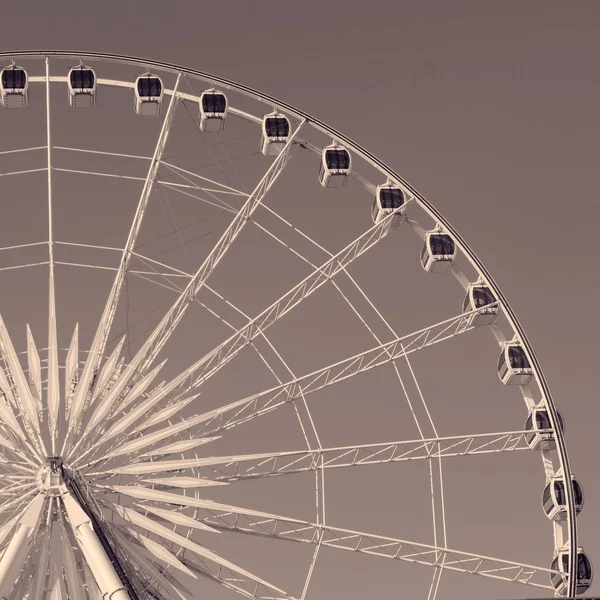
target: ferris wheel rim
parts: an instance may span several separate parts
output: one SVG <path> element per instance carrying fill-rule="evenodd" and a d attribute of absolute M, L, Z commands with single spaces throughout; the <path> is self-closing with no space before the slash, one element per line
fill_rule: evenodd
<path fill-rule="evenodd" d="M 558 425 L 559 417 L 547 381 L 533 347 L 524 329 L 500 288 L 485 266 L 462 236 L 436 208 L 414 187 L 398 173 L 362 146 L 344 134 L 313 116 L 287 103 L 253 88 L 222 77 L 187 67 L 152 59 L 109 53 L 86 51 L 49 50 L 0 51 L 0 59 L 10 59 L 23 58 L 31 59 L 48 57 L 77 59 L 86 58 L 100 61 L 113 62 L 148 68 L 149 67 L 172 73 L 187 75 L 228 88 L 263 102 L 298 118 L 316 128 L 351 150 L 395 183 L 410 191 L 421 208 L 450 234 L 458 247 L 469 261 L 482 280 L 494 293 L 508 321 L 521 343 L 530 362 L 537 382 L 548 410 L 550 422 L 554 431 L 558 459 L 565 481 L 570 481 L 572 476 L 563 431 Z M 575 512 L 575 502 L 572 486 L 565 484 L 566 514 L 569 536 L 568 549 L 569 553 L 568 594 L 574 596 L 576 592 L 577 578 L 577 520 Z"/>

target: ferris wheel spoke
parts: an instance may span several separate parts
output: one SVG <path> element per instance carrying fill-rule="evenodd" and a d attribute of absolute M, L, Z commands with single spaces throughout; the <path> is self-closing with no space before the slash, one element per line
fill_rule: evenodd
<path fill-rule="evenodd" d="M 209 516 L 198 519 L 202 522 L 224 531 L 228 531 L 311 544 L 319 544 L 331 548 L 436 567 L 444 560 L 444 569 L 471 574 L 548 589 L 553 589 L 545 582 L 554 571 L 549 569 L 512 561 L 431 545 L 363 532 L 295 520 L 280 516 L 269 519 L 258 518 L 244 511 L 219 512 L 208 510 Z"/>
<path fill-rule="evenodd" d="M 256 600 L 295 600 L 292 596 L 281 590 L 263 579 L 258 582 L 256 576 L 247 577 L 236 570 L 228 568 L 196 556 L 192 559 L 185 557 L 182 560 L 183 564 L 193 571 L 199 576 L 206 577 L 214 581 L 218 584 L 249 599 Z"/>
<path fill-rule="evenodd" d="M 192 553 L 204 561 L 209 561 L 229 570 L 236 575 L 253 581 L 255 585 L 268 585 L 265 581 L 193 541 L 188 536 L 184 536 L 131 508 L 105 502 L 104 504 L 130 525 L 129 530 L 134 531 L 138 529 L 146 531 L 160 538 L 163 543 L 172 543 Z M 165 547 L 155 543 L 148 545 L 149 538 L 140 539 L 139 534 L 134 536 L 145 545 L 158 560 L 176 561 L 174 566 L 179 569 L 185 569 L 188 574 L 194 574 L 172 554 L 170 558 L 160 551 Z M 283 597 L 288 597 L 282 590 L 276 589 Z"/>
<path fill-rule="evenodd" d="M 217 482 L 229 482 L 247 479 L 270 477 L 316 470 L 363 466 L 419 460 L 520 451 L 532 451 L 525 438 L 529 432 L 524 431 L 498 432 L 378 443 L 310 450 L 290 451 L 231 456 L 224 456 L 138 462 L 88 474 L 90 477 L 106 475 L 121 475 L 138 476 L 140 481 L 146 481 L 149 475 L 189 469 L 199 469 L 198 481 Z M 161 485 L 178 485 L 178 477 L 160 479 Z"/>
<path fill-rule="evenodd" d="M 294 137 L 292 134 L 285 148 L 273 162 L 261 180 L 211 251 L 208 256 L 158 325 L 150 335 L 106 396 L 102 404 L 98 406 L 72 451 L 84 441 L 98 422 L 102 421 L 118 402 L 121 393 L 137 372 L 143 372 L 148 368 L 176 328 L 195 297 L 203 286 L 245 225 L 254 211 L 260 204 L 281 173 L 287 161 Z M 301 127 L 302 123 L 296 128 L 296 134 Z"/>
<path fill-rule="evenodd" d="M 256 576 L 247 577 L 236 570 L 230 569 L 216 562 L 194 555 L 184 553 L 177 559 L 196 576 L 208 578 L 220 585 L 244 596 L 255 600 L 294 599 L 279 589 L 262 579 L 258 582 Z M 132 560 L 146 576 L 158 583 L 161 592 L 170 593 L 169 598 L 185 600 L 186 597 L 181 594 L 165 576 L 166 574 L 160 571 L 142 553 L 137 545 L 131 541 L 130 529 L 126 535 L 119 526 L 115 531 L 117 539 L 130 554 Z"/>
<path fill-rule="evenodd" d="M 79 418 L 88 400 L 90 384 L 97 370 L 107 342 L 128 268 L 150 197 L 175 113 L 177 98 L 173 95 L 163 122 L 144 184 L 128 237 L 115 278 L 86 361 L 73 399 L 69 421 L 69 433 L 74 432 L 78 429 Z M 63 446 L 63 453 L 68 447 L 68 433 Z M 176 93 L 181 75 L 179 73 L 175 86 Z"/>
<path fill-rule="evenodd" d="M 201 435 L 209 435 L 225 429 L 229 429 L 247 421 L 258 417 L 297 399 L 353 377 L 371 369 L 390 363 L 399 358 L 454 337 L 472 329 L 471 316 L 483 309 L 476 309 L 378 346 L 273 388 L 206 413 L 186 418 L 182 423 L 178 423 L 161 430 L 145 434 L 141 437 L 125 443 L 106 455 L 107 458 L 136 452 L 145 447 L 165 439 L 182 431 L 198 428 Z M 173 381 L 178 385 L 187 374 L 185 373 Z"/>
<path fill-rule="evenodd" d="M 563 484 L 572 477 L 557 412 L 537 359 L 518 320 L 485 267 L 446 219 L 399 175 L 354 141 L 298 109 L 234 82 L 170 64 L 96 53 L 82 53 L 96 65 L 72 67 L 65 74 L 50 76 L 56 60 L 75 60 L 71 52 L 0 53 L 38 66 L 35 77 L 16 65 L 2 67 L 2 105 L 27 104 L 29 84 L 43 93 L 29 108 L 40 113 L 28 123 L 46 122 L 46 145 L 0 150 L 2 183 L 47 179 L 47 210 L 35 213 L 48 226 L 48 239 L 2 247 L 0 273 L 8 282 L 34 266 L 48 268 L 47 344 L 37 346 L 28 324 L 25 340 L 11 342 L 10 299 L 0 323 L 0 598 L 98 600 L 105 596 L 174 600 L 187 600 L 204 577 L 230 592 L 255 600 L 293 600 L 286 592 L 244 567 L 243 557 L 231 563 L 211 547 L 251 535 L 259 545 L 270 539 L 295 541 L 307 561 L 308 573 L 298 564 L 299 600 L 308 600 L 312 575 L 325 547 L 430 566 L 430 577 L 423 581 L 426 600 L 435 600 L 445 569 L 572 594 L 590 586 L 591 564 L 577 543 L 578 487 Z M 451 549 L 447 540 L 442 466 L 447 458 L 489 455 L 531 450 L 541 457 L 549 491 L 562 476 L 564 499 L 553 499 L 553 561 L 550 569 Z M 528 423 L 519 430 L 439 436 L 409 355 L 444 341 L 443 355 L 454 360 L 452 339 L 499 316 L 491 331 L 504 350 L 504 365 L 512 367 L 511 338 L 531 367 L 533 383 L 518 388 L 528 411 Z M 462 310 L 495 300 L 490 304 L 402 335 L 377 306 L 369 284 L 386 276 L 353 279 L 354 262 L 403 222 L 422 240 L 421 264 L 427 272 L 448 270 L 467 293 Z M 370 475 L 395 462 L 403 474 L 410 459 L 429 467 L 429 489 L 422 491 L 426 514 L 416 542 L 328 525 L 336 515 L 325 511 L 327 476 L 332 470 L 371 465 Z M 284 217 L 290 207 L 268 207 L 268 194 L 276 191 L 295 145 L 320 159 L 320 185 L 344 186 L 352 177 L 353 190 L 372 206 L 373 226 L 339 252 L 325 247 Z M 407 402 L 418 431 L 403 436 L 373 435 L 375 443 L 322 447 L 308 402 L 327 402 L 329 387 L 342 382 L 332 392 L 369 380 L 392 383 L 390 391 L 398 402 Z M 270 328 L 322 286 L 347 313 L 370 349 L 348 357 L 337 343 L 341 360 L 300 376 L 288 366 L 285 345 L 272 345 Z M 222 285 L 224 297 L 208 285 L 225 265 L 248 220 L 270 237 L 254 233 L 310 275 L 249 315 L 230 302 L 240 281 Z M 69 211 L 69 203 L 57 203 L 56 181 L 82 177 L 84 181 L 109 188 L 138 187 L 123 242 L 105 246 L 55 240 L 61 210 Z M 115 94 L 134 93 L 136 114 L 157 114 L 155 134 L 143 128 L 152 121 L 139 118 L 131 131 L 145 132 L 127 148 L 79 149 L 77 127 L 88 111 L 63 111 L 55 101 L 64 85 L 72 108 L 95 105 L 97 87 Z M 96 279 L 90 269 L 110 280 L 82 354 L 76 325 L 69 347 L 58 347 L 57 286 L 68 273 Z M 270 412 L 286 405 L 302 429 L 300 442 L 254 454 L 225 446 L 238 436 L 221 433 L 263 416 L 266 427 Z M 285 482 L 313 484 L 306 496 L 307 520 L 244 508 L 243 494 L 259 484 L 236 482 L 297 474 Z M 202 353 L 172 354 L 182 364 L 163 368 L 168 354 L 194 339 L 180 330 L 198 315 L 226 334 Z M 217 398 L 208 406 L 197 398 L 220 379 L 210 379 L 227 365 L 241 374 L 250 369 L 256 389 Z M 184 108 L 197 129 L 214 132 L 214 142 L 199 149 L 178 121 Z M 160 298 L 126 293 L 132 276 L 162 287 Z M 341 221 L 329 210 L 320 221 L 353 227 L 369 214 L 367 204 Z M 247 170 L 263 165 L 253 192 L 247 193 L 238 158 Z M 255 115 L 234 107 L 238 93 L 247 107 L 262 103 L 273 113 Z M 232 504 L 203 499 L 203 487 L 219 487 Z M 181 227 L 171 205 L 173 199 L 189 218 Z M 148 133 L 157 143 L 149 152 L 137 147 Z M 161 212 L 168 225 L 166 234 L 155 238 L 150 231 L 162 225 Z M 58 130 L 66 135 L 64 146 L 53 146 Z M 120 219 L 118 213 L 101 215 L 110 225 Z M 153 69 L 134 77 L 125 73 L 140 67 Z M 289 419 L 277 419 L 271 425 L 283 431 Z M 99 128 L 93 116 L 86 140 Z M 188 93 L 181 91 L 189 76 L 195 80 Z M 210 222 L 226 220 L 218 235 Z M 429 230 L 414 219 L 423 211 Z M 209 244 L 200 260 L 189 256 Z M 382 522 L 372 529 L 393 535 Z M 209 150 L 213 160 L 197 161 Z M 229 168 L 238 179 L 229 186 Z M 373 413 L 374 427 L 384 416 Z M 212 152 L 217 145 L 226 161 Z M 227 122 L 226 138 L 218 133 Z M 267 161 L 258 154 L 277 154 Z M 323 147 L 323 136 L 334 140 Z"/>
<path fill-rule="evenodd" d="M 193 572 L 188 569 L 166 546 L 153 540 L 147 536 L 142 534 L 133 526 L 121 527 L 128 533 L 131 538 L 145 547 L 152 557 L 153 562 L 163 563 L 194 578 L 196 578 Z"/>
<path fill-rule="evenodd" d="M 46 592 L 52 591 L 48 588 L 52 586 L 54 582 L 49 567 L 51 552 L 50 546 L 52 530 L 52 522 L 46 527 L 47 531 L 39 542 L 35 558 L 32 562 L 35 567 L 35 571 L 32 578 L 31 587 L 32 598 L 38 598 L 43 599 L 47 597 Z"/>
<path fill-rule="evenodd" d="M 184 384 L 186 380 L 196 377 L 186 391 L 193 390 L 219 370 L 255 338 L 299 304 L 317 289 L 332 278 L 341 270 L 355 260 L 387 235 L 391 223 L 392 213 L 379 224 L 375 225 L 293 288 L 258 316 L 236 332 L 224 342 L 174 379 L 177 386 Z M 162 323 L 157 328 L 155 332 L 162 328 Z M 134 367 L 135 359 L 129 365 Z"/>
<path fill-rule="evenodd" d="M 49 272 L 48 295 L 48 351 L 47 392 L 48 426 L 50 434 L 52 455 L 56 454 L 56 446 L 58 430 L 58 423 L 60 402 L 59 381 L 58 350 L 56 312 L 55 277 L 53 217 L 52 190 L 52 155 L 51 132 L 50 99 L 50 83 L 49 60 L 47 56 L 45 60 L 46 81 L 45 85 L 46 91 L 46 119 L 47 141 L 47 185 L 48 207 L 48 236 Z M 41 400 L 41 388 L 40 390 L 40 402 Z"/>
<path fill-rule="evenodd" d="M 285 147 L 273 162 L 230 224 L 185 288 L 146 342 L 132 362 L 137 362 L 141 365 L 140 369 L 144 371 L 160 351 L 183 317 L 190 303 L 204 286 L 206 282 L 254 212 L 258 208 L 285 167 L 289 159 L 293 141 L 304 123 L 301 122 L 289 139 Z"/>
<path fill-rule="evenodd" d="M 131 539 L 131 535 L 124 533 L 121 527 L 114 527 L 113 531 L 116 539 L 127 553 L 132 564 L 136 566 L 139 572 L 143 574 L 148 580 L 154 582 L 151 590 L 157 594 L 163 594 L 170 600 L 186 600 L 186 597 L 176 588 L 163 571 L 154 565 L 145 555 L 140 545 L 134 543 Z"/>
<path fill-rule="evenodd" d="M 118 513 L 120 517 L 131 525 L 128 529 L 128 533 L 145 546 L 160 560 L 165 560 L 165 556 L 160 551 L 161 546 L 155 544 L 148 544 L 149 538 L 136 533 L 134 527 L 147 531 L 155 535 L 164 541 L 174 543 L 185 551 L 175 559 L 195 577 L 199 575 L 206 576 L 223 585 L 248 597 L 258 599 L 293 599 L 287 593 L 263 579 L 225 559 L 192 541 L 187 537 L 178 534 L 150 518 L 138 512 L 147 509 L 166 519 L 162 513 L 172 513 L 175 522 L 189 527 L 189 520 L 193 523 L 192 527 L 203 528 L 201 523 L 180 513 L 147 507 L 142 504 L 136 505 L 137 510 L 116 505 L 103 500 L 104 505 Z M 181 496 L 170 495 L 169 502 L 180 502 Z M 122 492 L 139 495 L 130 489 L 122 488 Z M 215 507 L 220 504 L 207 501 L 209 506 Z M 254 513 L 265 517 L 267 513 Z M 193 554 L 193 559 L 190 558 L 189 553 Z M 154 498 L 161 497 L 153 494 Z"/>
<path fill-rule="evenodd" d="M 77 385 L 79 374 L 79 325 L 76 324 L 67 353 L 65 363 L 64 390 L 65 406 L 64 411 L 65 417 L 68 421 L 72 401 Z"/>
<path fill-rule="evenodd" d="M 219 370 L 245 347 L 253 339 L 275 323 L 343 269 L 354 261 L 385 237 L 390 230 L 391 214 L 385 220 L 369 229 L 353 242 L 314 271 L 251 321 L 239 330 L 232 336 L 185 371 L 186 378 L 196 377 L 191 386 L 193 388 L 198 386 Z"/>
<path fill-rule="evenodd" d="M 59 517 L 61 545 L 61 555 L 65 582 L 69 596 L 69 600 L 84 600 L 84 572 L 81 562 L 82 555 L 78 561 L 74 550 L 77 546 L 77 542 L 71 537 L 72 535 L 66 525 L 62 511 L 58 511 Z"/>
<path fill-rule="evenodd" d="M 40 432 L 40 425 L 36 403 L 5 325 L 4 321 L 0 315 L 0 351 L 6 363 L 6 373 L 15 400 L 21 414 L 24 426 L 30 440 L 27 445 L 32 453 L 36 454 L 41 458 L 46 455 L 45 445 Z"/>
<path fill-rule="evenodd" d="M 20 574 L 23 566 L 28 564 L 26 558 L 34 548 L 38 537 L 38 533 L 42 524 L 42 517 L 46 501 L 44 495 L 38 494 L 30 503 L 16 524 L 16 530 L 0 560 L 0 597 L 8 598 L 12 589 Z"/>
<path fill-rule="evenodd" d="M 6 437 L 0 434 L 0 446 L 15 456 L 21 459 L 31 467 L 36 468 L 37 464 L 34 460 L 34 456 L 29 448 L 28 443 L 14 415 L 8 406 L 0 399 L 0 418 L 5 424 L 8 420 L 12 423 L 12 427 L 8 427 L 4 430 Z M 5 462 L 10 462 L 11 467 L 16 465 L 18 470 L 24 468 L 24 464 L 6 459 L 0 461 L 0 463 Z M 14 442 L 10 440 L 9 437 L 14 437 Z M 16 433 L 12 428 L 13 426 L 17 431 Z M 16 435 L 11 436 L 12 432 Z"/>
<path fill-rule="evenodd" d="M 442 539 L 443 545 L 447 545 L 446 534 L 445 513 L 441 463 L 441 458 L 438 462 L 438 468 L 434 468 L 431 459 L 429 464 L 434 545 L 438 544 L 438 529 L 441 529 L 443 535 Z M 410 397 L 397 363 L 392 363 L 395 373 L 420 435 L 425 440 L 424 425 L 430 430 L 429 435 L 438 436 L 437 431 L 408 356 L 404 357 L 427 417 L 428 423 L 422 424 L 415 409 L 414 404 Z M 369 320 L 351 299 L 341 286 L 344 280 L 340 281 L 332 280 L 332 285 L 378 344 L 383 343 L 383 338 L 376 333 Z M 363 289 L 352 276 L 346 268 L 344 273 L 351 286 L 353 292 L 358 291 L 361 300 L 367 304 L 376 317 L 378 322 L 384 326 L 388 333 L 397 338 L 394 330 Z M 298 228 L 294 226 L 267 205 L 262 206 L 287 227 L 326 254 L 331 257 L 331 253 L 324 247 Z M 271 231 L 263 226 L 255 220 L 254 223 L 277 242 L 315 269 L 314 264 L 301 253 L 294 249 L 291 243 L 285 242 Z M 435 600 L 442 569 L 436 567 L 428 600 Z"/>

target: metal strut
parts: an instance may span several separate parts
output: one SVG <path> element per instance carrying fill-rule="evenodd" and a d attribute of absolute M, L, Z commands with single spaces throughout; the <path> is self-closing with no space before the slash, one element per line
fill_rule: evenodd
<path fill-rule="evenodd" d="M 134 586 L 130 578 L 108 540 L 106 533 L 100 521 L 96 516 L 86 500 L 85 496 L 77 482 L 68 471 L 63 470 L 63 475 L 66 486 L 74 498 L 81 509 L 91 522 L 93 530 L 96 536 L 114 569 L 123 587 L 123 594 L 118 594 L 114 596 L 115 600 L 144 600 L 136 591 Z M 72 523 L 73 528 L 75 529 L 75 523 Z"/>

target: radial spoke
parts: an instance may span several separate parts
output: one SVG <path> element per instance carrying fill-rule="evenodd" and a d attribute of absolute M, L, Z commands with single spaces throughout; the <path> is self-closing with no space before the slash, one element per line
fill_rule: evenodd
<path fill-rule="evenodd" d="M 58 352 L 55 287 L 54 258 L 53 208 L 52 201 L 52 157 L 51 134 L 50 101 L 50 85 L 49 60 L 47 56 L 45 61 L 46 75 L 46 115 L 47 137 L 47 171 L 48 219 L 49 277 L 48 298 L 48 382 L 47 389 L 48 423 L 50 432 L 52 455 L 56 453 L 57 432 L 60 401 L 59 380 Z"/>
<path fill-rule="evenodd" d="M 0 560 L 0 597 L 8 598 L 12 588 L 16 581 L 23 566 L 27 564 L 26 558 L 30 553 L 37 537 L 46 500 L 42 494 L 38 494 L 28 507 L 16 525 L 16 530 Z"/>
<path fill-rule="evenodd" d="M 249 572 L 220 557 L 220 556 L 204 547 L 197 544 L 187 537 L 181 535 L 162 525 L 150 518 L 133 509 L 109 503 L 105 503 L 112 510 L 128 523 L 138 527 L 138 529 L 145 530 L 157 536 L 167 542 L 173 543 L 187 550 L 198 557 L 202 560 L 216 563 L 219 567 L 227 569 L 238 576 L 251 581 L 256 585 L 268 585 L 265 581 L 255 576 Z M 288 596 L 281 590 L 273 588 L 282 598 Z"/>
<path fill-rule="evenodd" d="M 136 452 L 140 449 L 183 431 L 200 426 L 203 435 L 231 428 L 269 412 L 287 403 L 348 379 L 371 369 L 387 364 L 407 355 L 466 332 L 472 329 L 472 315 L 484 309 L 478 309 L 460 315 L 370 349 L 360 354 L 356 355 L 260 393 L 203 414 L 187 418 L 181 423 L 171 425 L 164 430 L 147 434 L 130 442 L 122 443 L 105 455 L 107 458 Z M 168 385 L 174 386 L 181 382 L 182 375 Z"/>
<path fill-rule="evenodd" d="M 122 527 L 115 527 L 113 530 L 115 538 L 126 552 L 131 563 L 136 567 L 137 571 L 145 576 L 147 581 L 147 592 L 150 585 L 152 588 L 152 593 L 159 594 L 158 598 L 162 600 L 163 594 L 170 600 L 188 600 L 174 586 L 163 571 L 163 570 L 153 564 L 142 551 L 142 545 L 134 542 L 131 535 L 128 530 L 124 532 Z"/>
<path fill-rule="evenodd" d="M 191 389 L 197 387 L 221 368 L 235 356 L 252 340 L 280 319 L 343 269 L 370 249 L 388 234 L 393 213 L 377 224 L 373 226 L 345 248 L 322 265 L 234 334 L 224 342 L 186 370 L 178 377 L 182 382 L 196 374 L 196 379 L 192 382 Z"/>
<path fill-rule="evenodd" d="M 580 585 L 574 489 L 566 485 L 564 502 L 552 499 L 567 518 L 553 521 L 554 551 L 566 552 L 549 569 L 448 548 L 442 470 L 444 458 L 531 450 L 541 458 L 546 477 L 571 477 L 564 442 L 547 385 L 519 322 L 483 265 L 445 218 L 396 173 L 347 137 L 297 109 L 248 88 L 189 69 L 152 61 L 138 80 L 132 72 L 143 64 L 137 59 L 88 52 L 95 70 L 82 63 L 59 76 L 50 76 L 55 57 L 76 61 L 72 52 L 0 53 L 27 62 L 27 73 L 13 62 L 3 79 L 24 79 L 23 90 L 12 89 L 13 98 L 26 106 L 29 84 L 45 91 L 45 145 L 1 151 L 0 182 L 31 180 L 48 188 L 36 217 L 47 218 L 48 239 L 0 248 L 2 276 L 32 274 L 18 270 L 48 265 L 47 343 L 37 345 L 27 323 L 26 345 L 11 341 L 10 305 L 0 319 L 0 598 L 95 600 L 109 596 L 114 599 L 185 600 L 199 593 L 198 580 L 209 579 L 223 588 L 212 593 L 235 593 L 253 600 L 294 600 L 292 596 L 244 566 L 227 560 L 213 549 L 244 536 L 251 545 L 287 546 L 266 538 L 306 544 L 294 548 L 306 559 L 307 577 L 301 564 L 295 597 L 305 600 L 323 547 L 429 566 L 430 577 L 422 579 L 426 600 L 435 600 L 444 569 L 573 594 Z M 475 315 L 491 309 L 500 318 L 491 329 L 500 345 L 513 338 L 521 344 L 534 373 L 532 383 L 519 388 L 530 414 L 525 430 L 439 436 L 408 356 L 446 340 L 441 353 L 450 360 L 458 345 L 449 341 L 475 328 Z M 400 336 L 351 274 L 355 261 L 385 238 L 401 220 L 423 239 L 427 231 L 414 219 L 421 209 L 429 225 L 451 237 L 459 257 L 449 269 L 468 294 L 464 306 L 481 302 L 486 286 L 497 302 L 408 333 Z M 321 147 L 323 134 L 352 153 L 352 180 L 366 190 L 375 224 L 339 251 L 327 249 L 266 205 L 297 145 L 329 164 L 332 156 Z M 424 516 L 433 512 L 433 535 L 426 519 L 414 541 L 332 526 L 326 507 L 327 470 L 371 465 L 370 475 L 386 463 L 405 463 L 411 459 L 427 467 L 431 494 L 422 497 Z M 362 381 L 385 381 L 390 375 L 399 385 L 392 394 L 408 402 L 407 416 L 418 428 L 401 440 L 370 443 L 349 438 L 350 445 L 323 447 L 311 414 L 313 406 Z M 342 359 L 300 376 L 288 364 L 285 348 L 273 345 L 268 328 L 278 323 L 322 286 L 360 321 L 365 351 L 349 356 L 336 344 Z M 94 105 L 96 87 L 136 94 L 136 104 L 151 93 L 161 96 L 147 99 L 165 119 L 139 119 L 134 129 L 144 135 L 130 142 L 130 152 L 75 148 L 79 133 L 66 123 L 64 146 L 53 146 L 59 122 L 67 117 L 51 101 L 52 86 L 68 89 L 70 106 Z M 249 315 L 229 301 L 239 285 L 223 283 L 223 296 L 208 285 L 232 256 L 248 221 L 270 237 L 264 242 L 291 254 L 304 271 L 277 300 L 270 299 Z M 121 245 L 56 241 L 56 225 L 61 222 L 56 183 L 81 177 L 113 187 L 137 187 Z M 68 274 L 102 275 L 110 279 L 97 316 L 81 349 L 77 325 L 68 346 L 59 344 L 57 282 Z M 286 483 L 313 483 L 307 508 L 317 511 L 301 519 L 237 506 L 238 493 L 276 485 L 236 482 L 297 474 Z M 300 422 L 299 442 L 269 446 L 269 452 L 241 453 L 265 448 L 227 448 L 225 432 L 289 404 L 290 416 Z M 194 303 L 225 334 L 216 342 L 185 355 L 173 353 Z M 264 382 L 255 389 L 202 399 L 228 362 L 239 376 L 248 369 Z M 261 158 L 256 125 L 262 128 L 262 149 L 271 129 L 268 118 L 282 112 L 287 121 L 285 149 L 275 157 Z M 187 100 L 204 121 L 200 129 L 213 131 L 216 142 L 199 149 L 174 120 L 184 108 L 198 129 Z M 231 106 L 238 93 L 274 109 L 273 115 L 253 115 Z M 223 105 L 230 118 L 225 139 L 217 131 L 223 122 L 204 120 L 210 105 Z M 128 286 L 131 276 L 164 288 L 152 297 Z M 395 185 L 402 189 L 403 220 L 376 211 L 399 200 Z M 236 161 L 262 169 L 248 190 Z M 116 79 L 96 77 L 97 61 L 112 61 Z M 179 199 L 185 225 L 180 227 L 169 197 Z M 155 144 L 148 153 L 136 147 L 148 133 Z M 234 131 L 239 117 L 252 124 L 252 133 Z M 169 232 L 156 238 L 150 230 L 161 226 L 161 209 Z M 214 217 L 227 220 L 218 233 L 207 222 Z M 192 245 L 209 249 L 192 262 Z M 379 524 L 381 534 L 410 535 Z M 224 162 L 240 180 L 232 188 Z M 117 226 L 119 216 L 105 214 L 102 221 Z M 168 353 L 184 363 L 164 367 Z M 213 161 L 198 161 L 198 150 L 212 154 Z M 542 415 L 543 406 L 551 423 L 541 431 Z M 181 90 L 189 75 L 194 79 L 188 94 Z M 152 203 L 156 194 L 163 197 L 154 216 Z M 246 345 L 258 354 L 244 361 Z M 79 122 L 87 110 L 68 113 Z M 223 183 L 199 174 L 219 173 Z M 56 164 L 56 153 L 65 160 L 82 164 Z M 373 435 L 372 440 L 394 440 L 393 436 Z M 200 222 L 204 235 L 190 235 Z M 35 230 L 36 215 L 24 217 Z M 263 206 L 266 226 L 257 223 Z M 384 366 L 357 381 L 351 378 Z M 159 261 L 168 259 L 185 271 Z"/>
<path fill-rule="evenodd" d="M 233 591 L 247 598 L 255 600 L 293 600 L 293 597 L 284 592 L 278 588 L 262 579 L 258 583 L 255 576 L 249 578 L 240 573 L 236 570 L 228 568 L 199 557 L 194 556 L 193 559 L 187 558 L 182 559 L 183 564 L 200 576 L 207 577 L 224 587 Z"/>
<path fill-rule="evenodd" d="M 21 365 L 3 320 L 0 315 L 0 350 L 7 366 L 7 373 L 14 398 L 23 417 L 23 423 L 33 445 L 27 444 L 31 451 L 42 457 L 46 455 L 45 445 L 40 433 L 40 426 L 36 403 L 26 379 Z"/>
<path fill-rule="evenodd" d="M 102 356 L 104 352 L 128 268 L 150 197 L 174 116 L 177 99 L 175 94 L 169 105 L 157 142 L 126 244 L 123 251 L 118 271 L 116 275 L 85 364 L 79 382 L 72 404 L 69 423 L 69 433 L 76 431 L 79 417 L 88 401 L 89 389 L 94 375 L 97 371 Z M 178 87 L 181 76 L 179 73 L 175 87 L 175 93 Z M 68 434 L 63 445 L 63 450 L 67 447 L 68 439 Z"/>
<path fill-rule="evenodd" d="M 431 566 L 439 566 L 444 560 L 444 569 L 529 585 L 546 589 L 552 589 L 547 580 L 554 570 L 511 561 L 451 549 L 341 528 L 300 521 L 283 517 L 257 518 L 241 509 L 236 511 L 220 513 L 216 511 L 206 510 L 211 515 L 198 520 L 219 529 L 227 530 L 273 538 L 313 544 L 321 543 L 322 546 Z"/>
<path fill-rule="evenodd" d="M 144 372 L 160 351 L 176 328 L 195 297 L 202 288 L 253 213 L 263 200 L 281 173 L 287 161 L 294 138 L 303 123 L 301 123 L 289 140 L 284 149 L 273 162 L 255 189 L 195 274 L 161 321 L 144 343 L 136 355 L 127 366 L 124 372 L 106 397 L 105 401 L 94 413 L 78 443 L 79 445 L 99 422 L 103 420 L 118 400 L 122 391 L 136 372 Z"/>
<path fill-rule="evenodd" d="M 212 351 L 182 373 L 173 381 L 178 386 L 195 375 L 195 379 L 186 391 L 197 387 L 226 364 L 256 337 L 262 333 L 334 276 L 385 237 L 389 231 L 393 212 L 377 225 L 375 225 L 293 288 L 268 308 Z M 128 367 L 129 371 L 128 377 L 122 376 L 119 384 L 110 392 L 115 402 L 121 390 L 125 386 L 135 367 L 134 360 Z M 96 423 L 103 415 L 95 414 L 93 419 Z M 156 330 L 163 328 L 162 322 Z"/>
<path fill-rule="evenodd" d="M 64 380 L 65 388 L 65 416 L 68 420 L 70 413 L 70 408 L 77 384 L 79 375 L 79 342 L 79 329 L 78 324 L 76 324 L 65 362 L 65 376 Z"/>
<path fill-rule="evenodd" d="M 109 474 L 118 475 L 135 475 L 146 479 L 149 475 L 197 467 L 208 481 L 234 481 L 242 479 L 259 478 L 317 470 L 322 467 L 326 469 L 399 462 L 413 460 L 531 450 L 526 439 L 527 431 L 513 431 L 400 441 L 331 448 L 241 455 L 140 462 L 89 474 L 90 477 Z M 160 480 L 163 485 L 169 485 L 170 479 L 164 478 Z M 171 485 L 175 485 L 178 477 L 174 477 Z"/>

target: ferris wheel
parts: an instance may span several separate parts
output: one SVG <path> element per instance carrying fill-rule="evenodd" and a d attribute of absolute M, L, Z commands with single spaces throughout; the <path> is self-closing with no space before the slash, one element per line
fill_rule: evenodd
<path fill-rule="evenodd" d="M 250 88 L 207 73 L 151 60 L 91 52 L 30 51 L 4 54 L 0 82 L 0 196 L 3 206 L 0 244 L 0 599 L 122 600 L 248 597 L 256 600 L 355 597 L 343 584 L 358 569 L 367 580 L 377 560 L 417 573 L 411 595 L 440 600 L 451 577 L 529 586 L 543 594 L 577 595 L 590 588 L 592 564 L 577 540 L 577 517 L 583 506 L 583 487 L 571 472 L 563 435 L 564 426 L 530 342 L 500 288 L 458 232 L 410 183 L 351 139 L 299 109 Z M 477 511 L 467 503 L 489 484 L 463 484 L 464 498 L 455 501 L 449 481 L 475 468 L 480 482 L 492 471 L 500 489 L 541 515 L 540 524 L 529 517 L 508 549 L 478 522 L 471 537 L 460 533 Z M 329 553 L 357 558 L 324 583 L 331 568 L 319 569 Z M 491 510 L 504 528 L 515 518 L 500 500 Z M 544 525 L 547 536 L 525 533 Z M 546 563 L 520 559 L 527 554 Z"/>

